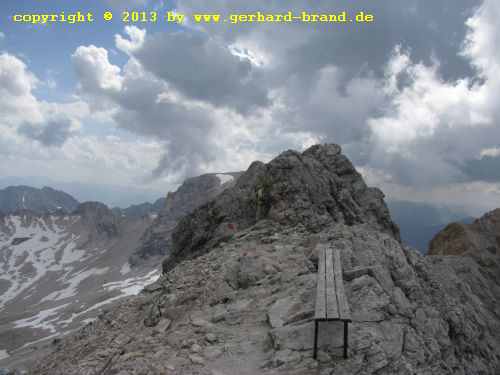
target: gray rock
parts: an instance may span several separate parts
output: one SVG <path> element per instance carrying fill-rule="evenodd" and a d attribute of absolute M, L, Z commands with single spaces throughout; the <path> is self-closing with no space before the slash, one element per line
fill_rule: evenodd
<path fill-rule="evenodd" d="M 308 317 L 313 316 L 313 307 L 305 304 L 300 298 L 300 296 L 289 296 L 277 300 L 270 308 L 267 315 L 269 323 L 273 328 L 278 328 L 297 320 Z"/>
<path fill-rule="evenodd" d="M 223 355 L 223 351 L 220 349 L 216 347 L 206 347 L 203 353 L 206 358 L 210 360 L 212 360 L 216 359 L 222 355 Z"/>
<path fill-rule="evenodd" d="M 212 333 L 208 333 L 205 337 L 205 340 L 209 343 L 213 344 L 213 343 L 217 342 L 217 335 L 216 335 Z"/>
<path fill-rule="evenodd" d="M 194 354 L 190 354 L 189 357 L 190 361 L 194 364 L 200 365 L 204 365 L 205 363 L 205 362 L 204 358 L 198 355 Z"/>
<path fill-rule="evenodd" d="M 148 327 L 152 327 L 156 326 L 159 322 L 161 317 L 161 313 L 160 309 L 156 303 L 152 303 L 149 307 L 147 311 L 146 317 L 144 319 L 144 325 Z"/>
<path fill-rule="evenodd" d="M 281 350 L 276 352 L 273 357 L 272 362 L 272 366 L 275 367 L 279 367 L 285 365 L 285 364 L 289 366 L 292 365 L 296 364 L 300 361 L 302 357 L 300 353 L 296 351 L 293 351 L 289 349 L 284 349 L 286 350 Z"/>
<path fill-rule="evenodd" d="M 158 334 L 162 334 L 166 332 L 170 327 L 172 322 L 170 319 L 162 319 L 157 325 L 154 330 L 154 332 Z"/>

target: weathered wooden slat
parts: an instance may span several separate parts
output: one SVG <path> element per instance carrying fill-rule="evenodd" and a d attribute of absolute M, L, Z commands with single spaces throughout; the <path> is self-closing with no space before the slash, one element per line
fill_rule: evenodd
<path fill-rule="evenodd" d="M 314 319 L 326 319 L 326 294 L 325 263 L 325 248 L 319 249 L 318 260 L 317 290 L 316 302 Z"/>
<path fill-rule="evenodd" d="M 337 249 L 333 249 L 333 260 L 334 264 L 333 266 L 334 270 L 335 284 L 335 288 L 337 297 L 339 312 L 340 319 L 345 320 L 351 320 L 351 315 L 344 289 L 342 274 L 342 268 L 340 256 L 340 251 Z"/>
<path fill-rule="evenodd" d="M 339 319 L 339 310 L 337 301 L 335 280 L 334 275 L 334 268 L 333 264 L 334 262 L 333 257 L 333 253 L 331 248 L 327 248 L 325 251 L 326 255 L 325 265 L 326 281 L 326 311 L 327 319 Z"/>

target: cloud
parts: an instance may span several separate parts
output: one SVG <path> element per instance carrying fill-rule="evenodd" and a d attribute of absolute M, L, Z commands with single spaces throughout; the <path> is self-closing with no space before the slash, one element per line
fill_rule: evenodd
<path fill-rule="evenodd" d="M 0 169 L 4 176 L 46 176 L 49 169 L 51 178 L 68 181 L 75 181 L 108 184 L 112 182 L 122 185 L 132 184 L 141 185 L 148 176 L 147 172 L 153 170 L 158 164 L 163 152 L 163 143 L 135 135 L 135 137 L 105 128 L 99 136 L 90 134 L 84 130 L 87 123 L 98 123 L 110 120 L 108 113 L 90 111 L 89 106 L 84 101 L 74 99 L 65 103 L 44 101 L 35 95 L 36 89 L 40 82 L 20 58 L 3 52 L 0 56 L 0 141 Z M 98 69 L 93 69 L 99 79 L 92 81 L 96 86 L 86 85 L 85 87 L 112 93 L 116 92 L 112 85 L 101 84 L 101 79 L 105 81 L 109 78 Z M 157 181 L 149 186 L 163 191 L 166 181 Z M 96 50 L 89 49 L 90 56 Z"/>
<path fill-rule="evenodd" d="M 7 53 L 1 53 L 0 58 L 0 92 L 2 99 L 0 103 L 0 130 L 4 133 L 4 138 L 13 137 L 15 145 L 22 140 L 16 139 L 19 135 L 38 142 L 45 146 L 60 146 L 78 130 L 82 118 L 88 115 L 87 106 L 82 102 L 51 103 L 40 100 L 33 94 L 40 82 L 33 73 L 29 71 L 24 62 L 18 58 Z"/>
<path fill-rule="evenodd" d="M 18 129 L 19 134 L 40 142 L 46 146 L 60 146 L 64 144 L 68 138 L 70 138 L 72 134 L 72 125 L 70 120 L 66 118 L 59 119 L 53 119 L 42 125 L 35 125 L 27 123 L 21 125 Z"/>
<path fill-rule="evenodd" d="M 496 40 L 490 35 L 494 18 L 486 14 L 494 4 L 487 2 L 479 9 L 472 8 L 476 3 L 461 1 L 454 7 L 448 2 L 423 7 L 414 1 L 407 7 L 395 2 L 366 9 L 377 15 L 378 22 L 369 30 L 363 27 L 339 29 L 334 33 L 325 25 L 281 25 L 278 33 L 275 25 L 244 25 L 227 33 L 228 27 L 205 27 L 203 32 L 188 30 L 151 34 L 134 27 L 125 28 L 125 36 L 115 35 L 116 47 L 130 56 L 124 68 L 111 64 L 106 49 L 91 46 L 79 47 L 73 56 L 83 97 L 112 109 L 113 119 L 121 129 L 155 139 L 164 145 L 163 153 L 151 177 L 192 175 L 215 167 L 232 165 L 236 153 L 247 155 L 238 161 L 241 169 L 250 157 L 264 158 L 290 147 L 300 147 L 311 142 L 327 141 L 340 143 L 356 164 L 391 178 L 391 183 L 426 188 L 470 179 L 465 164 L 482 150 L 491 146 L 491 138 L 497 133 L 493 125 L 496 115 L 490 99 L 497 89 L 491 52 Z M 264 12 L 284 9 L 262 1 L 251 6 L 238 1 L 230 4 L 222 0 L 209 3 L 184 1 L 176 9 L 187 13 L 198 10 L 251 12 L 258 4 Z M 353 7 L 344 1 L 332 2 L 318 1 L 309 11 L 328 11 Z M 474 137 L 478 141 L 468 145 L 464 133 Z M 289 7 L 299 9 L 304 3 L 295 0 Z M 443 18 L 446 12 L 452 12 L 457 18 Z M 445 37 L 447 29 L 453 37 Z"/>
<path fill-rule="evenodd" d="M 126 26 L 124 31 L 130 39 L 123 38 L 120 34 L 115 34 L 115 44 L 118 49 L 128 54 L 130 54 L 136 51 L 142 47 L 144 43 L 146 35 L 146 30 L 141 29 L 134 26 Z"/>
<path fill-rule="evenodd" d="M 27 70 L 26 65 L 19 59 L 14 56 L 4 52 L 5 53 L 0 54 L 0 86 L 5 95 L 18 97 L 29 95 L 32 89 L 36 86 L 37 80 L 35 76 Z"/>
<path fill-rule="evenodd" d="M 267 88 L 261 79 L 260 72 L 248 59 L 235 56 L 226 45 L 213 38 L 201 33 L 174 32 L 176 33 L 158 33 L 147 38 L 142 47 L 133 54 L 144 68 L 171 85 L 182 94 L 190 98 L 206 102 L 219 107 L 228 107 L 244 112 L 269 105 Z"/>
<path fill-rule="evenodd" d="M 79 78 L 80 88 L 85 91 L 92 92 L 107 91 L 112 92 L 116 92 L 120 90 L 122 86 L 121 69 L 117 66 L 110 63 L 108 57 L 108 52 L 106 49 L 97 47 L 93 45 L 83 46 L 78 47 L 72 56 L 72 61 Z"/>
<path fill-rule="evenodd" d="M 124 134 L 97 136 L 87 134 L 82 130 L 85 122 L 99 122 L 101 113 L 91 113 L 87 104 L 79 100 L 64 102 L 49 102 L 42 100 L 35 95 L 35 91 L 40 82 L 20 58 L 4 52 L 0 56 L 0 141 L 0 169 L 4 176 L 44 176 L 50 169 L 52 178 L 63 180 L 102 183 L 130 184 L 135 177 L 134 184 L 141 184 L 146 176 L 146 171 L 154 169 L 159 161 L 162 151 L 161 143 L 142 139 L 136 136 L 130 141 Z M 106 85 L 96 85 L 102 90 L 110 90 Z"/>
<path fill-rule="evenodd" d="M 209 161 L 215 157 L 206 141 L 214 124 L 209 111 L 202 104 L 188 101 L 176 92 L 169 89 L 169 85 L 143 69 L 142 65 L 132 57 L 122 70 L 110 63 L 106 50 L 92 46 L 80 46 L 73 55 L 73 62 L 82 68 L 76 70 L 79 78 L 81 94 L 100 109 L 111 109 L 112 118 L 121 129 L 157 140 L 165 145 L 166 149 L 162 151 L 160 164 L 151 169 L 153 177 L 158 177 L 166 170 L 184 176 L 189 172 L 195 174 L 200 171 L 201 160 Z M 103 82 L 113 82 L 117 84 L 103 84 Z"/>
<path fill-rule="evenodd" d="M 471 71 L 467 60 L 456 54 L 467 32 L 465 23 L 475 8 L 481 4 L 482 0 L 447 0 L 430 3 L 423 3 L 417 0 L 409 0 L 405 2 L 390 0 L 365 3 L 358 5 L 349 0 L 321 0 L 310 2 L 295 0 L 286 3 L 257 0 L 250 2 L 242 0 L 229 1 L 225 0 L 177 0 L 177 10 L 189 14 L 200 12 L 222 13 L 226 16 L 231 13 L 253 13 L 259 11 L 273 13 L 283 13 L 289 10 L 298 14 L 302 11 L 313 13 L 333 13 L 345 10 L 352 16 L 359 11 L 369 12 L 375 15 L 375 23 L 368 25 L 340 25 L 296 23 L 288 24 L 244 24 L 233 27 L 226 25 L 202 25 L 208 34 L 218 36 L 231 43 L 243 41 L 253 41 L 268 54 L 274 56 L 280 63 L 286 58 L 285 74 L 291 71 L 312 72 L 324 66 L 333 64 L 347 71 L 351 77 L 366 68 L 382 75 L 383 66 L 395 45 L 400 44 L 411 46 L 413 54 L 419 61 L 430 62 L 434 56 L 443 62 L 442 71 L 448 77 L 457 78 Z"/>
<path fill-rule="evenodd" d="M 488 156 L 489 157 L 499 157 L 500 155 L 500 148 L 498 147 L 491 147 L 493 148 L 489 148 L 481 150 L 480 155 L 482 157 Z"/>
<path fill-rule="evenodd" d="M 376 146 L 372 156 L 372 164 L 392 171 L 395 181 L 412 186 L 432 186 L 463 181 L 498 181 L 499 159 L 484 154 L 481 160 L 475 159 L 482 151 L 496 146 L 500 131 L 498 124 L 500 120 L 500 113 L 496 99 L 500 94 L 500 57 L 493 47 L 497 41 L 498 19 L 494 16 L 500 14 L 500 5 L 496 2 L 486 1 L 467 22 L 469 29 L 461 54 L 469 59 L 480 79 L 466 77 L 453 81 L 446 81 L 439 75 L 439 62 L 429 65 L 413 62 L 410 54 L 397 47 L 388 65 L 398 69 L 387 69 L 385 92 L 388 97 L 383 116 L 371 118 L 368 122 L 373 135 L 372 143 Z"/>

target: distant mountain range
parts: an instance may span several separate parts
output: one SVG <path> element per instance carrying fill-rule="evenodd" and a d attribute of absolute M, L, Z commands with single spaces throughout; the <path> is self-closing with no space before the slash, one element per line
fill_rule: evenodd
<path fill-rule="evenodd" d="M 0 190 L 9 186 L 30 186 L 36 188 L 41 188 L 45 186 L 49 186 L 57 190 L 63 191 L 71 195 L 80 202 L 91 201 L 98 201 L 104 203 L 110 207 L 119 207 L 124 208 L 133 205 L 139 205 L 145 202 L 152 202 L 161 197 L 166 193 L 165 189 L 160 188 L 148 189 L 134 186 L 106 185 L 96 183 L 66 182 L 51 179 L 44 177 L 30 176 L 22 177 L 0 176 Z"/>
<path fill-rule="evenodd" d="M 118 217 L 138 218 L 149 215 L 160 216 L 146 235 L 139 251 L 140 257 L 152 252 L 156 254 L 165 252 L 165 250 L 158 251 L 165 246 L 162 234 L 171 230 L 178 219 L 220 192 L 219 187 L 233 178 L 238 177 L 239 173 L 217 174 L 208 174 L 188 179 L 181 186 L 177 193 L 171 193 L 173 205 L 167 208 L 167 197 L 160 198 L 155 201 L 132 205 L 126 208 L 114 207 L 111 211 Z M 387 201 L 393 220 L 399 225 L 403 242 L 425 254 L 432 238 L 450 222 L 470 223 L 475 219 L 462 213 L 445 208 L 424 203 L 404 201 Z M 60 211 L 71 213 L 77 208 L 80 202 L 72 196 L 65 192 L 48 187 L 37 188 L 21 185 L 19 186 L 10 186 L 0 190 L 0 213 L 9 214 L 25 210 L 40 214 Z M 228 178 L 219 178 L 215 176 L 225 176 Z"/>
<path fill-rule="evenodd" d="M 44 187 L 40 189 L 27 186 L 11 186 L 4 189 L 0 190 L 0 211 L 7 214 L 22 210 L 29 210 L 39 214 L 61 210 L 67 212 L 71 212 L 76 209 L 79 204 L 77 200 L 67 193 L 53 189 L 49 187 Z"/>

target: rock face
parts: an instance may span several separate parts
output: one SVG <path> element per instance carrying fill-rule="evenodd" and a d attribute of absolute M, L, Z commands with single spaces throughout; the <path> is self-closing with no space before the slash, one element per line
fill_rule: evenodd
<path fill-rule="evenodd" d="M 0 210 L 5 214 L 9 214 L 21 210 L 28 210 L 40 214 L 62 210 L 68 213 L 73 211 L 78 206 L 79 202 L 69 194 L 47 187 L 40 189 L 24 186 L 11 186 L 0 190 Z"/>
<path fill-rule="evenodd" d="M 188 179 L 182 184 L 176 192 L 169 192 L 163 206 L 154 222 L 141 239 L 141 245 L 133 255 L 130 260 L 133 265 L 140 263 L 141 261 L 150 257 L 159 255 L 164 256 L 170 250 L 170 238 L 172 231 L 180 218 L 190 213 L 195 209 L 212 199 L 226 189 L 232 186 L 241 173 L 228 173 L 224 174 L 207 174 Z"/>
<path fill-rule="evenodd" d="M 330 144 L 321 146 L 314 146 L 301 153 L 294 151 L 286 151 L 267 164 L 256 162 L 240 177 L 233 188 L 228 189 L 214 200 L 181 220 L 172 235 L 173 240 L 171 253 L 162 266 L 166 272 L 181 259 L 195 255 L 225 239 L 239 229 L 244 229 L 263 219 L 268 218 L 283 225 L 295 225 L 301 223 L 314 233 L 334 223 L 343 223 L 349 225 L 365 223 L 400 240 L 398 227 L 392 221 L 383 199 L 384 195 L 379 189 L 367 187 L 362 178 L 350 162 L 341 152 L 341 146 Z"/>
<path fill-rule="evenodd" d="M 500 255 L 500 208 L 486 214 L 482 217 L 476 220 L 472 224 L 454 223 L 450 224 L 433 238 L 430 244 L 428 255 L 460 255 L 469 252 L 477 252 L 486 251 Z"/>
<path fill-rule="evenodd" d="M 118 236 L 118 219 L 113 213 L 105 204 L 98 202 L 86 202 L 79 205 L 73 214 L 79 216 L 87 225 L 95 227 L 97 234 L 101 235 L 105 235 L 109 237 Z"/>
<path fill-rule="evenodd" d="M 73 335 L 60 339 L 53 351 L 32 367 L 30 373 L 42 375 L 111 374 L 182 374 L 186 375 L 253 374 L 331 375 L 346 374 L 498 374 L 500 370 L 500 261 L 499 256 L 483 250 L 460 257 L 439 256 L 425 257 L 400 243 L 397 230 L 388 216 L 380 192 L 367 187 L 335 145 L 312 147 L 304 153 L 286 152 L 267 165 L 254 163 L 233 187 L 187 217 L 176 229 L 175 253 L 165 274 L 141 295 L 122 302 Z M 317 256 L 318 246 L 332 246 L 340 250 L 345 288 L 353 319 L 349 332 L 349 359 L 342 359 L 343 326 L 333 322 L 320 324 L 318 362 L 312 359 Z"/>

